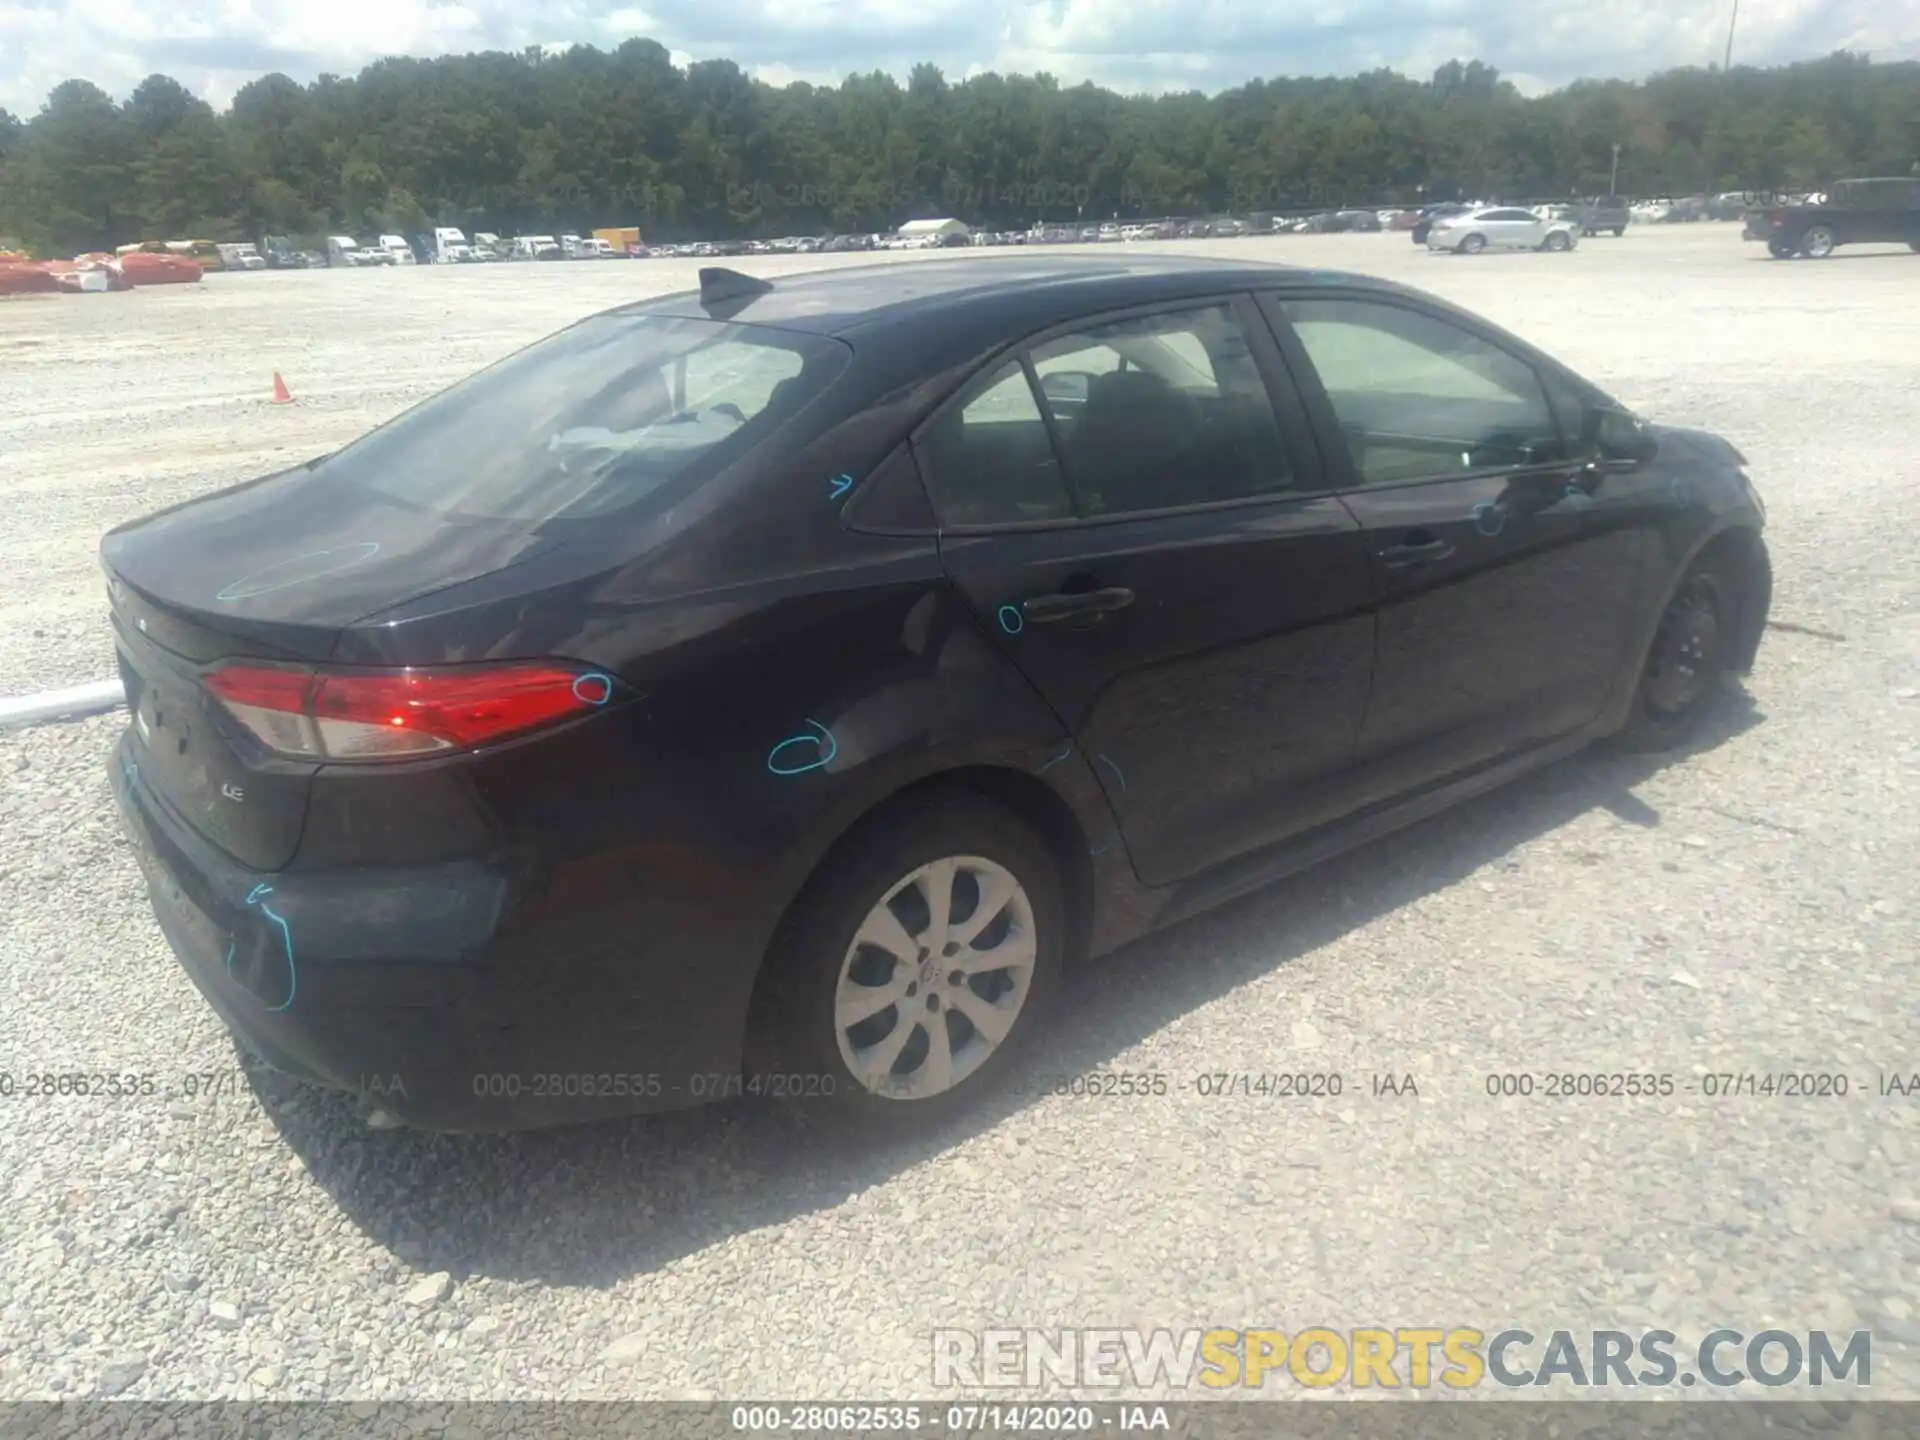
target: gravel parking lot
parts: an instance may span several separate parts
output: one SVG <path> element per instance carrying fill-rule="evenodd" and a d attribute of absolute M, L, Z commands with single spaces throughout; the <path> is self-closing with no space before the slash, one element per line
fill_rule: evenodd
<path fill-rule="evenodd" d="M 150 1075 L 150 1095 L 0 1098 L 0 1397 L 453 1399 L 929 1396 L 933 1326 L 1594 1326 L 1874 1331 L 1874 1395 L 1920 1398 L 1920 1098 L 1881 1095 L 1881 1073 L 1919 1073 L 1920 569 L 1920 343 L 1910 322 L 1920 256 L 1867 249 L 1822 262 L 1771 263 L 1727 225 L 1648 227 L 1557 255 L 1430 257 L 1396 233 L 1158 246 L 1374 272 L 1422 285 L 1515 328 L 1659 419 L 1720 430 L 1746 451 L 1770 512 L 1776 616 L 1745 699 L 1691 754 L 1658 762 L 1587 755 L 1074 974 L 1061 1035 L 1021 1091 L 961 1128 L 879 1147 L 828 1141 L 749 1105 L 529 1136 L 455 1139 L 367 1129 L 345 1102 L 248 1070 L 161 941 L 113 815 L 102 767 L 121 716 L 0 736 L 0 1072 Z M 0 695 L 105 678 L 112 668 L 94 545 L 109 525 L 327 449 L 559 324 L 617 302 L 692 284 L 695 261 L 210 276 L 204 286 L 0 304 Z M 1847 1098 L 1489 1098 L 1491 1074 L 1562 1071 L 1653 1073 L 1837 1071 L 1853 1081 Z M 1200 1098 L 1189 1083 L 1202 1072 L 1338 1071 L 1339 1099 Z M 1045 1094 L 1050 1075 L 1099 1070 L 1165 1074 L 1175 1094 L 1134 1100 Z M 873 257 L 727 261 L 763 274 Z M 1418 1096 L 1375 1097 L 1373 1075 L 1413 1076 Z M 299 403 L 267 403 L 276 369 Z"/>

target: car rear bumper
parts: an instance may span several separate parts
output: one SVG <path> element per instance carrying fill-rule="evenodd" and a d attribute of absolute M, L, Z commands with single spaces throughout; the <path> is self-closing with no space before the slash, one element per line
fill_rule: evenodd
<path fill-rule="evenodd" d="M 246 870 L 196 836 L 141 779 L 132 736 L 126 736 L 109 762 L 114 792 L 162 933 L 196 987 L 237 1040 L 271 1067 L 305 1081 L 354 1094 L 414 1127 L 446 1131 L 496 1131 L 535 1128 L 685 1107 L 739 1092 L 740 1037 L 723 1007 L 684 996 L 664 967 L 682 971 L 688 958 L 666 946 L 652 963 L 628 935 L 618 936 L 619 994 L 581 977 L 610 973 L 576 963 L 596 957 L 592 937 L 513 919 L 511 896 L 517 887 L 502 868 L 472 863 L 348 872 L 262 874 Z M 624 999 L 651 988 L 659 1003 L 638 1011 Z"/>

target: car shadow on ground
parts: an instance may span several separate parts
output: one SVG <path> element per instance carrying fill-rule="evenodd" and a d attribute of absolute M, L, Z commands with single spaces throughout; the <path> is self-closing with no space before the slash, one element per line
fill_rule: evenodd
<path fill-rule="evenodd" d="M 1114 1057 L 1191 1011 L 1409 903 L 1457 883 L 1489 863 L 1599 807 L 1649 830 L 1662 818 L 1632 791 L 1662 768 L 1724 742 L 1762 719 L 1742 690 L 1687 751 L 1646 757 L 1591 750 L 1347 855 L 1068 972 L 1052 1036 L 1005 1086 L 973 1111 L 938 1130 L 882 1139 L 837 1134 L 798 1112 L 748 1102 L 549 1131 L 497 1136 L 444 1136 L 368 1129 L 355 1102 L 250 1067 L 262 1105 L 314 1178 L 366 1234 L 411 1266 L 456 1275 L 599 1287 L 657 1269 L 719 1241 L 833 1206 L 1000 1123 L 1033 1103 L 1053 1078 L 1110 1068 Z"/>

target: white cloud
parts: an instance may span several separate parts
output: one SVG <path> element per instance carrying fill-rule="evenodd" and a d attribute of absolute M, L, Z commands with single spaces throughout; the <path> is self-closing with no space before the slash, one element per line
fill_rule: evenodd
<path fill-rule="evenodd" d="M 1669 0 L 1511 0 L 1496 6 L 1469 0 L 856 0 L 568 0 L 213 0 L 0 0 L 0 105 L 30 115 L 58 81 L 79 76 L 123 96 L 148 72 L 166 72 L 218 104 L 256 75 L 279 69 L 305 81 L 322 72 L 351 73 L 383 54 L 429 55 L 580 41 L 610 45 L 634 35 L 657 39 L 681 65 L 693 58 L 730 58 L 776 84 L 798 79 L 829 84 L 852 72 L 881 68 L 903 75 L 917 61 L 931 60 L 952 75 L 1044 69 L 1073 84 L 1086 79 L 1129 91 L 1227 87 L 1258 76 L 1347 73 L 1384 64 L 1422 76 L 1445 57 L 1482 58 L 1533 92 L 1585 76 L 1638 76 L 1668 66 L 1717 62 L 1724 48 L 1730 0 L 1675 5 Z M 1776 64 L 1852 47 L 1885 59 L 1920 57 L 1920 6 L 1884 0 L 1742 0 L 1735 61 Z"/>

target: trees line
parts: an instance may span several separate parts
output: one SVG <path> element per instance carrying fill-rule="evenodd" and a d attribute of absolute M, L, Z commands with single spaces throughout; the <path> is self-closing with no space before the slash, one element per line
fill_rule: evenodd
<path fill-rule="evenodd" d="M 851 76 L 837 86 L 768 86 L 723 59 L 676 69 L 658 43 L 632 39 L 617 48 L 381 60 L 350 79 L 326 74 L 307 86 L 275 73 L 249 83 L 222 114 L 165 75 L 148 76 L 122 104 L 86 80 L 66 80 L 27 121 L 0 110 L 0 231 L 54 256 L 155 238 L 253 238 L 265 233 L 417 232 L 439 224 L 511 234 L 638 223 L 650 240 L 744 238 L 785 233 L 866 232 L 941 213 L 999 229 L 1052 221 L 1302 210 L 1471 196 L 1573 196 L 1606 190 L 1618 145 L 1620 188 L 1635 195 L 1805 188 L 1848 174 L 1920 174 L 1920 63 L 1877 64 L 1854 52 L 1776 68 L 1678 69 L 1639 82 L 1585 81 L 1529 99 L 1482 62 L 1448 62 L 1424 82 L 1385 70 L 1348 77 L 1264 79 L 1223 93 L 1132 97 L 1047 76 L 983 75 L 956 84 L 923 63 L 903 83 L 881 72 Z"/>

